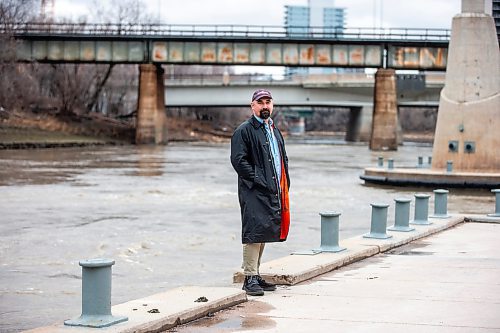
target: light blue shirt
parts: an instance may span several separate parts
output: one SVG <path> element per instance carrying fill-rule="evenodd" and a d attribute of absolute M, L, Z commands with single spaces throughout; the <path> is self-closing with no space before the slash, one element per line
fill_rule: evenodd
<path fill-rule="evenodd" d="M 254 116 L 260 123 L 264 123 L 264 126 L 266 131 L 266 135 L 269 142 L 270 150 L 273 158 L 274 166 L 276 172 L 277 178 L 277 185 L 279 189 L 279 182 L 281 178 L 281 156 L 278 141 L 275 136 L 272 129 L 273 121 L 270 117 L 268 123 L 264 122 L 264 120 L 259 117 L 255 115 Z"/>

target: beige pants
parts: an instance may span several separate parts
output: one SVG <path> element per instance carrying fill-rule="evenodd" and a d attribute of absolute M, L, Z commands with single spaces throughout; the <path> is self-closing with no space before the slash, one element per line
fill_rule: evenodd
<path fill-rule="evenodd" d="M 263 252 L 265 243 L 250 243 L 248 244 L 243 244 L 243 259 L 242 268 L 245 276 L 255 275 L 259 275 L 259 270 L 261 259 Z"/>

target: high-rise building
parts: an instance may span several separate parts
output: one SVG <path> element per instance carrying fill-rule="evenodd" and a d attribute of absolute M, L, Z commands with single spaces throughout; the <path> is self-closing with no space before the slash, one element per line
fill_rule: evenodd
<path fill-rule="evenodd" d="M 333 0 L 308 0 L 308 6 L 285 6 L 285 27 L 290 35 L 311 32 L 311 28 L 315 28 L 314 31 L 320 32 L 322 27 L 323 32 L 328 32 L 337 31 L 345 26 L 345 8 L 337 8 L 333 6 L 334 2 Z"/>
<path fill-rule="evenodd" d="M 305 6 L 285 6 L 285 24 L 286 30 L 289 35 L 298 35 L 310 32 L 309 31 L 310 23 L 310 12 L 309 7 Z"/>
<path fill-rule="evenodd" d="M 335 32 L 337 33 L 342 31 L 345 26 L 345 8 L 324 8 L 323 26 L 325 32 L 331 32 L 329 33 Z"/>
<path fill-rule="evenodd" d="M 334 7 L 334 0 L 308 0 L 308 6 L 285 6 L 285 27 L 288 35 L 293 36 L 303 35 L 310 32 L 321 33 L 341 33 L 345 25 L 345 8 L 338 8 Z M 286 72 L 288 75 L 301 73 L 302 74 L 310 72 L 307 68 L 287 68 Z M 313 72 L 332 72 L 332 69 L 327 70 L 322 69 L 318 70 L 313 70 Z"/>

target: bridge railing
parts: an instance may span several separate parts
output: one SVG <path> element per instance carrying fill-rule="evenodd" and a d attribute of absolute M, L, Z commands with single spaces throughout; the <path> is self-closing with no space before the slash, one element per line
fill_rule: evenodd
<path fill-rule="evenodd" d="M 336 39 L 343 40 L 352 39 L 375 40 L 399 40 L 410 41 L 414 40 L 443 41 L 448 41 L 450 37 L 450 29 L 397 28 L 379 28 L 355 27 L 351 28 L 299 27 L 232 25 L 181 25 L 114 23 L 65 23 L 31 22 L 29 23 L 0 23 L 0 33 L 8 33 L 18 35 L 50 34 L 55 35 L 79 35 L 112 36 L 170 37 L 231 38 L 273 38 L 296 39 Z"/>
<path fill-rule="evenodd" d="M 169 74 L 164 74 L 165 84 L 168 85 L 178 85 L 182 86 L 187 85 L 223 85 L 234 84 L 238 85 L 240 84 L 244 85 L 251 84 L 262 84 L 271 85 L 275 83 L 283 84 L 296 82 L 300 82 L 300 76 L 292 75 L 251 74 L 231 74 L 227 75 L 223 74 Z"/>
<path fill-rule="evenodd" d="M 164 74 L 165 85 L 170 86 L 213 85 L 217 86 L 226 85 L 275 85 L 302 85 L 306 86 L 326 84 L 328 85 L 353 86 L 373 85 L 375 80 L 374 74 L 358 72 L 351 73 L 347 72 L 345 73 L 315 74 L 270 75 L 272 74 L 182 74 L 168 73 Z M 427 72 L 418 75 L 425 77 L 426 84 L 441 86 L 444 84 L 445 75 L 444 72 Z M 406 74 L 397 74 L 401 76 L 409 76 Z"/>

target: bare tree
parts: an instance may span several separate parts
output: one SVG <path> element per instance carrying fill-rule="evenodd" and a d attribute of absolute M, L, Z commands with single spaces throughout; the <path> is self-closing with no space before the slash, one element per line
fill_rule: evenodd
<path fill-rule="evenodd" d="M 26 22 L 32 18 L 32 12 L 34 11 L 33 0 L 0 0 L 0 65 L 10 64 L 15 61 L 15 41 L 13 37 L 13 30 L 16 24 Z"/>
<path fill-rule="evenodd" d="M 92 15 L 95 21 L 100 23 L 111 24 L 120 31 L 124 32 L 134 27 L 134 25 L 155 24 L 160 23 L 146 10 L 147 6 L 143 0 L 113 0 L 109 3 L 105 4 L 101 1 L 93 0 L 94 6 L 93 5 Z"/>
<path fill-rule="evenodd" d="M 22 108 L 26 107 L 32 96 L 33 88 L 33 82 L 30 77 L 29 72 L 25 71 L 24 68 L 16 63 L 16 42 L 13 36 L 13 30 L 16 24 L 25 22 L 32 18 L 34 10 L 33 0 L 0 0 L 0 71 L 2 78 L 0 81 L 0 106 L 10 109 L 17 105 Z"/>
<path fill-rule="evenodd" d="M 27 22 L 33 18 L 35 10 L 34 0 L 0 0 L 0 25 L 8 32 L 17 23 Z"/>
<path fill-rule="evenodd" d="M 118 73 L 114 73 L 115 64 L 89 65 L 78 65 L 67 64 L 52 66 L 43 70 L 44 82 L 49 85 L 48 91 L 51 97 L 55 98 L 61 114 L 68 115 L 85 113 L 96 111 L 112 115 L 118 115 L 123 113 L 124 101 L 129 89 L 119 80 L 111 80 L 115 76 L 129 78 L 131 72 L 137 75 L 136 71 L 128 66 L 119 66 Z M 103 3 L 94 1 L 94 12 L 93 17 L 102 23 L 120 22 L 118 24 L 135 23 L 147 20 L 148 16 L 144 10 L 145 4 L 140 0 L 129 0 L 119 1 L 113 0 L 108 8 Z M 79 22 L 81 28 L 85 27 L 85 22 Z"/>

